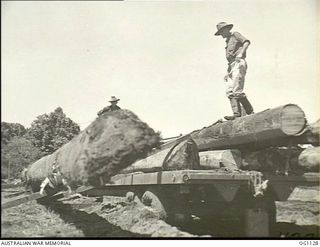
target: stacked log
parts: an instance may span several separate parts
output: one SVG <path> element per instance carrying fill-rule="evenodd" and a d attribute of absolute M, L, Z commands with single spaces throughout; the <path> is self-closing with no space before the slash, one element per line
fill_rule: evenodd
<path fill-rule="evenodd" d="M 34 188 L 38 186 L 42 180 L 50 174 L 53 166 L 58 167 L 63 175 L 71 184 L 98 185 L 102 179 L 106 181 L 121 170 L 130 165 L 138 159 L 146 157 L 144 156 L 159 144 L 160 138 L 147 124 L 143 122 L 134 114 L 126 109 L 105 113 L 98 118 L 89 126 L 77 136 L 52 154 L 44 157 L 31 165 L 28 170 L 28 175 Z"/>
<path fill-rule="evenodd" d="M 218 169 L 222 167 L 225 167 L 231 170 L 237 169 L 241 168 L 242 162 L 241 152 L 239 150 L 235 149 L 232 149 L 228 150 L 218 150 L 201 152 L 199 153 L 200 159 L 200 164 L 201 168 L 206 169 Z"/>
<path fill-rule="evenodd" d="M 250 147 L 255 147 L 259 145 L 267 145 L 278 142 L 281 139 L 302 134 L 306 124 L 305 115 L 303 111 L 299 106 L 292 104 L 288 104 L 273 109 L 269 109 L 255 114 L 237 118 L 232 121 L 228 121 L 216 124 L 191 133 L 191 136 L 197 144 L 200 151 L 231 149 L 235 148 L 240 149 L 246 149 Z"/>
<path fill-rule="evenodd" d="M 278 172 L 282 173 L 287 170 L 294 174 L 301 174 L 307 172 L 320 172 L 320 147 L 312 147 L 305 149 L 298 146 L 287 148 L 289 147 L 272 147 L 254 152 L 243 152 L 242 155 L 243 159 L 242 162 L 241 169 L 246 170 L 251 170 L 266 171 L 278 173 Z"/>
<path fill-rule="evenodd" d="M 200 168 L 198 149 L 194 141 L 190 138 L 176 144 L 175 146 L 168 148 L 149 156 L 147 158 L 139 160 L 134 163 L 126 168 L 120 171 L 121 174 L 136 172 L 138 171 L 143 172 L 153 172 L 165 170 L 178 170 L 189 169 L 196 170 Z"/>
<path fill-rule="evenodd" d="M 320 119 L 319 119 L 314 123 L 310 124 L 305 128 L 304 133 L 300 136 L 296 138 L 293 139 L 293 142 L 302 144 L 304 143 L 311 144 L 315 146 L 319 146 L 320 142 Z"/>
<path fill-rule="evenodd" d="M 302 152 L 301 153 L 298 158 L 298 162 L 299 166 L 311 172 L 319 172 L 320 170 L 320 147 L 310 147 L 312 148 L 308 148 Z"/>

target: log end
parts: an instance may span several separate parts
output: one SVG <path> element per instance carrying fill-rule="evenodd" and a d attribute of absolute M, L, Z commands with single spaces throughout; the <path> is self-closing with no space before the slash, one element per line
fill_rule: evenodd
<path fill-rule="evenodd" d="M 281 113 L 281 128 L 283 132 L 287 135 L 296 135 L 300 133 L 304 128 L 306 123 L 305 116 L 305 115 L 302 109 L 298 106 L 294 104 L 289 104 L 284 106 L 283 107 Z"/>

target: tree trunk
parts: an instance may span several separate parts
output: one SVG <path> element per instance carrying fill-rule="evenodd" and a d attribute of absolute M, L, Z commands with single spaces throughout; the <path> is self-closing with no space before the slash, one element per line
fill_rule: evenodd
<path fill-rule="evenodd" d="M 301 108 L 296 105 L 290 104 L 282 106 L 273 109 L 269 109 L 255 114 L 237 118 L 233 121 L 229 121 L 216 124 L 191 133 L 191 136 L 197 144 L 200 151 L 220 149 L 227 149 L 240 147 L 243 148 L 251 145 L 251 146 L 268 143 L 282 138 L 286 138 L 289 136 L 299 135 L 304 128 L 306 123 L 305 119 L 305 115 Z"/>
<path fill-rule="evenodd" d="M 319 172 L 320 168 L 320 147 L 312 147 L 314 148 L 309 148 L 303 151 L 299 156 L 299 166 L 308 170 L 309 171 Z"/>
<path fill-rule="evenodd" d="M 130 165 L 138 159 L 145 157 L 148 152 L 159 143 L 159 136 L 145 123 L 141 121 L 138 117 L 128 110 L 118 110 L 102 115 L 76 137 L 52 154 L 44 157 L 32 164 L 28 169 L 28 176 L 31 180 L 32 188 L 37 188 L 42 180 L 51 173 L 53 166 L 57 166 L 70 183 L 87 185 L 88 184 L 95 185 L 100 184 L 101 178 L 106 181 L 120 170 Z"/>

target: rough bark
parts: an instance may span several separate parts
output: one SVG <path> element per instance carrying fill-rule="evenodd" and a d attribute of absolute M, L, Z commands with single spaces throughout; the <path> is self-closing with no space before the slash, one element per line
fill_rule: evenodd
<path fill-rule="evenodd" d="M 120 170 L 130 165 L 138 159 L 145 157 L 147 153 L 159 143 L 159 136 L 147 124 L 143 122 L 134 114 L 127 110 L 119 110 L 103 114 L 98 118 L 88 127 L 68 143 L 63 146 L 51 155 L 46 156 L 31 165 L 28 170 L 28 176 L 34 188 L 51 172 L 53 166 L 59 167 L 61 172 L 68 180 L 72 184 L 97 185 L 102 177 L 106 181 Z"/>
<path fill-rule="evenodd" d="M 310 171 L 312 171 L 319 172 L 320 168 L 320 147 L 314 147 L 312 148 L 308 148 L 301 153 L 298 158 L 299 159 L 299 163 L 298 161 L 299 166 Z"/>
<path fill-rule="evenodd" d="M 192 132 L 191 136 L 197 144 L 200 151 L 236 148 L 244 148 L 249 145 L 253 146 L 263 144 L 292 136 L 299 135 L 305 127 L 306 122 L 305 119 L 305 115 L 301 108 L 293 104 L 289 104 L 272 109 L 269 109 L 255 114 L 246 116 L 230 121 L 220 123 Z"/>
<path fill-rule="evenodd" d="M 199 156 L 196 144 L 194 142 L 192 139 L 187 139 L 170 148 L 165 149 L 155 153 L 151 155 L 144 159 L 139 160 L 134 163 L 126 168 L 120 171 L 119 173 L 128 173 L 140 171 L 145 172 L 152 172 L 164 170 L 170 170 L 193 169 L 199 169 L 200 165 L 199 160 Z"/>

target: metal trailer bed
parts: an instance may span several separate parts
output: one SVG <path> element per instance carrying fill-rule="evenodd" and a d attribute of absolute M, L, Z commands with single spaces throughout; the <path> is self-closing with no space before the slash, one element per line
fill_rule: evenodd
<path fill-rule="evenodd" d="M 106 195 L 125 196 L 129 192 L 143 200 L 147 193 L 148 201 L 157 201 L 165 211 L 168 217 L 168 221 L 179 226 L 180 222 L 186 222 L 193 218 L 198 218 L 212 220 L 212 225 L 226 224 L 222 227 L 230 227 L 230 232 L 237 237 L 263 237 L 278 236 L 275 230 L 276 220 L 275 201 L 286 201 L 296 186 L 319 186 L 320 178 L 319 173 L 309 173 L 302 175 L 294 176 L 265 175 L 260 172 L 254 171 L 200 170 L 178 170 L 176 171 L 160 171 L 147 173 L 139 172 L 124 174 L 119 174 L 111 178 L 111 182 L 103 186 L 86 192 L 90 196 L 102 196 Z M 261 186 L 264 180 L 269 180 L 267 189 L 265 191 L 261 190 Z"/>

